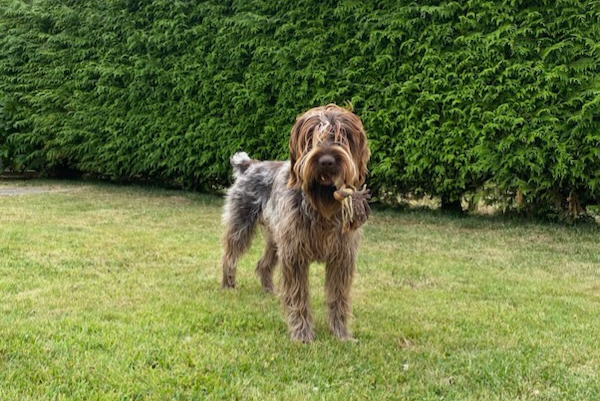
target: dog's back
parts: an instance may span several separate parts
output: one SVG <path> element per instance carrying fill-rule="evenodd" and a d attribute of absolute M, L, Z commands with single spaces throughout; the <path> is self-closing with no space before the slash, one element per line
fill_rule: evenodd
<path fill-rule="evenodd" d="M 234 183 L 229 189 L 227 194 L 226 203 L 234 202 L 253 203 L 255 207 L 262 208 L 267 201 L 271 194 L 274 182 L 278 174 L 285 163 L 281 161 L 261 161 L 250 158 L 246 152 L 237 152 L 230 158 L 230 162 L 233 168 Z"/>

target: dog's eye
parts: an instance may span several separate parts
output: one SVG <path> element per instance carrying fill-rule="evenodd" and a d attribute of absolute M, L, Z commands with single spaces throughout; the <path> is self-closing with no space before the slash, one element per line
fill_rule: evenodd
<path fill-rule="evenodd" d="M 343 148 L 348 148 L 353 149 L 353 144 L 348 138 L 344 138 L 344 139 L 332 142 L 334 143 L 332 144 Z"/>

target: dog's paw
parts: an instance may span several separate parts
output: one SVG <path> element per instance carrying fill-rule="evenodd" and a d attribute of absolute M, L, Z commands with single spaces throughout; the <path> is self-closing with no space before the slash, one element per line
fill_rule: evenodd
<path fill-rule="evenodd" d="M 330 326 L 330 330 L 331 334 L 338 338 L 340 341 L 349 342 L 356 342 L 356 341 L 352 335 L 352 333 L 347 329 L 346 325 L 342 324 L 335 324 L 334 322 L 334 324 Z"/>
<path fill-rule="evenodd" d="M 235 283 L 235 279 L 231 277 L 227 276 L 224 276 L 222 280 L 222 289 L 235 289 L 236 284 Z"/>
<path fill-rule="evenodd" d="M 339 340 L 343 342 L 354 343 L 358 343 L 358 339 L 357 339 L 351 335 L 347 335 L 349 336 L 339 337 L 338 338 Z"/>
<path fill-rule="evenodd" d="M 305 344 L 310 343 L 314 341 L 316 337 L 313 329 L 302 329 L 301 330 L 295 331 L 290 334 L 290 337 L 292 341 L 296 342 L 305 343 Z"/>

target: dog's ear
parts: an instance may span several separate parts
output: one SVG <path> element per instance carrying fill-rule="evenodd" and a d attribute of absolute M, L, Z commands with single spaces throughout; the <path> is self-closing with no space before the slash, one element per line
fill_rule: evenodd
<path fill-rule="evenodd" d="M 298 175 L 296 165 L 299 158 L 300 160 L 303 147 L 302 142 L 301 134 L 301 130 L 303 123 L 303 117 L 298 117 L 295 124 L 292 128 L 291 133 L 289 144 L 290 158 L 290 177 L 288 182 L 288 186 L 292 188 L 298 188 L 300 185 L 300 181 Z"/>
<path fill-rule="evenodd" d="M 357 161 L 358 159 L 357 171 L 358 169 L 358 176 L 359 182 L 358 187 L 360 187 L 365 183 L 368 173 L 368 169 L 367 167 L 371 154 L 368 146 L 366 134 L 364 130 L 361 125 L 360 131 L 357 136 L 359 139 L 357 146 L 358 150 Z"/>
<path fill-rule="evenodd" d="M 356 164 L 357 176 L 358 182 L 356 186 L 359 187 L 365 183 L 368 172 L 367 166 L 371 155 L 368 145 L 367 137 L 361 120 L 357 115 L 344 109 L 341 120 L 344 122 L 344 128 L 350 144 L 350 151 Z"/>
<path fill-rule="evenodd" d="M 300 175 L 301 165 L 306 152 L 310 150 L 313 139 L 313 131 L 319 120 L 316 113 L 314 112 L 315 108 L 297 117 L 297 119 L 292 129 L 289 144 L 291 166 L 290 167 L 290 178 L 288 182 L 288 186 L 294 188 L 299 188 L 302 184 Z"/>

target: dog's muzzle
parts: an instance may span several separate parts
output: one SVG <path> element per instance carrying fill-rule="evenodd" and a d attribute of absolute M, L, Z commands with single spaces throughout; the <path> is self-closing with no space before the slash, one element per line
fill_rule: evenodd
<path fill-rule="evenodd" d="M 339 175 L 339 170 L 336 159 L 333 155 L 329 154 L 324 154 L 317 159 L 318 166 L 316 174 L 319 184 L 323 185 L 330 186 L 334 184 L 334 178 Z"/>
<path fill-rule="evenodd" d="M 312 183 L 328 187 L 338 186 L 342 184 L 353 185 L 357 176 L 356 167 L 350 154 L 343 148 L 339 146 L 328 146 L 326 147 L 318 147 L 314 149 L 307 154 L 302 173 L 303 181 L 308 185 Z"/>

